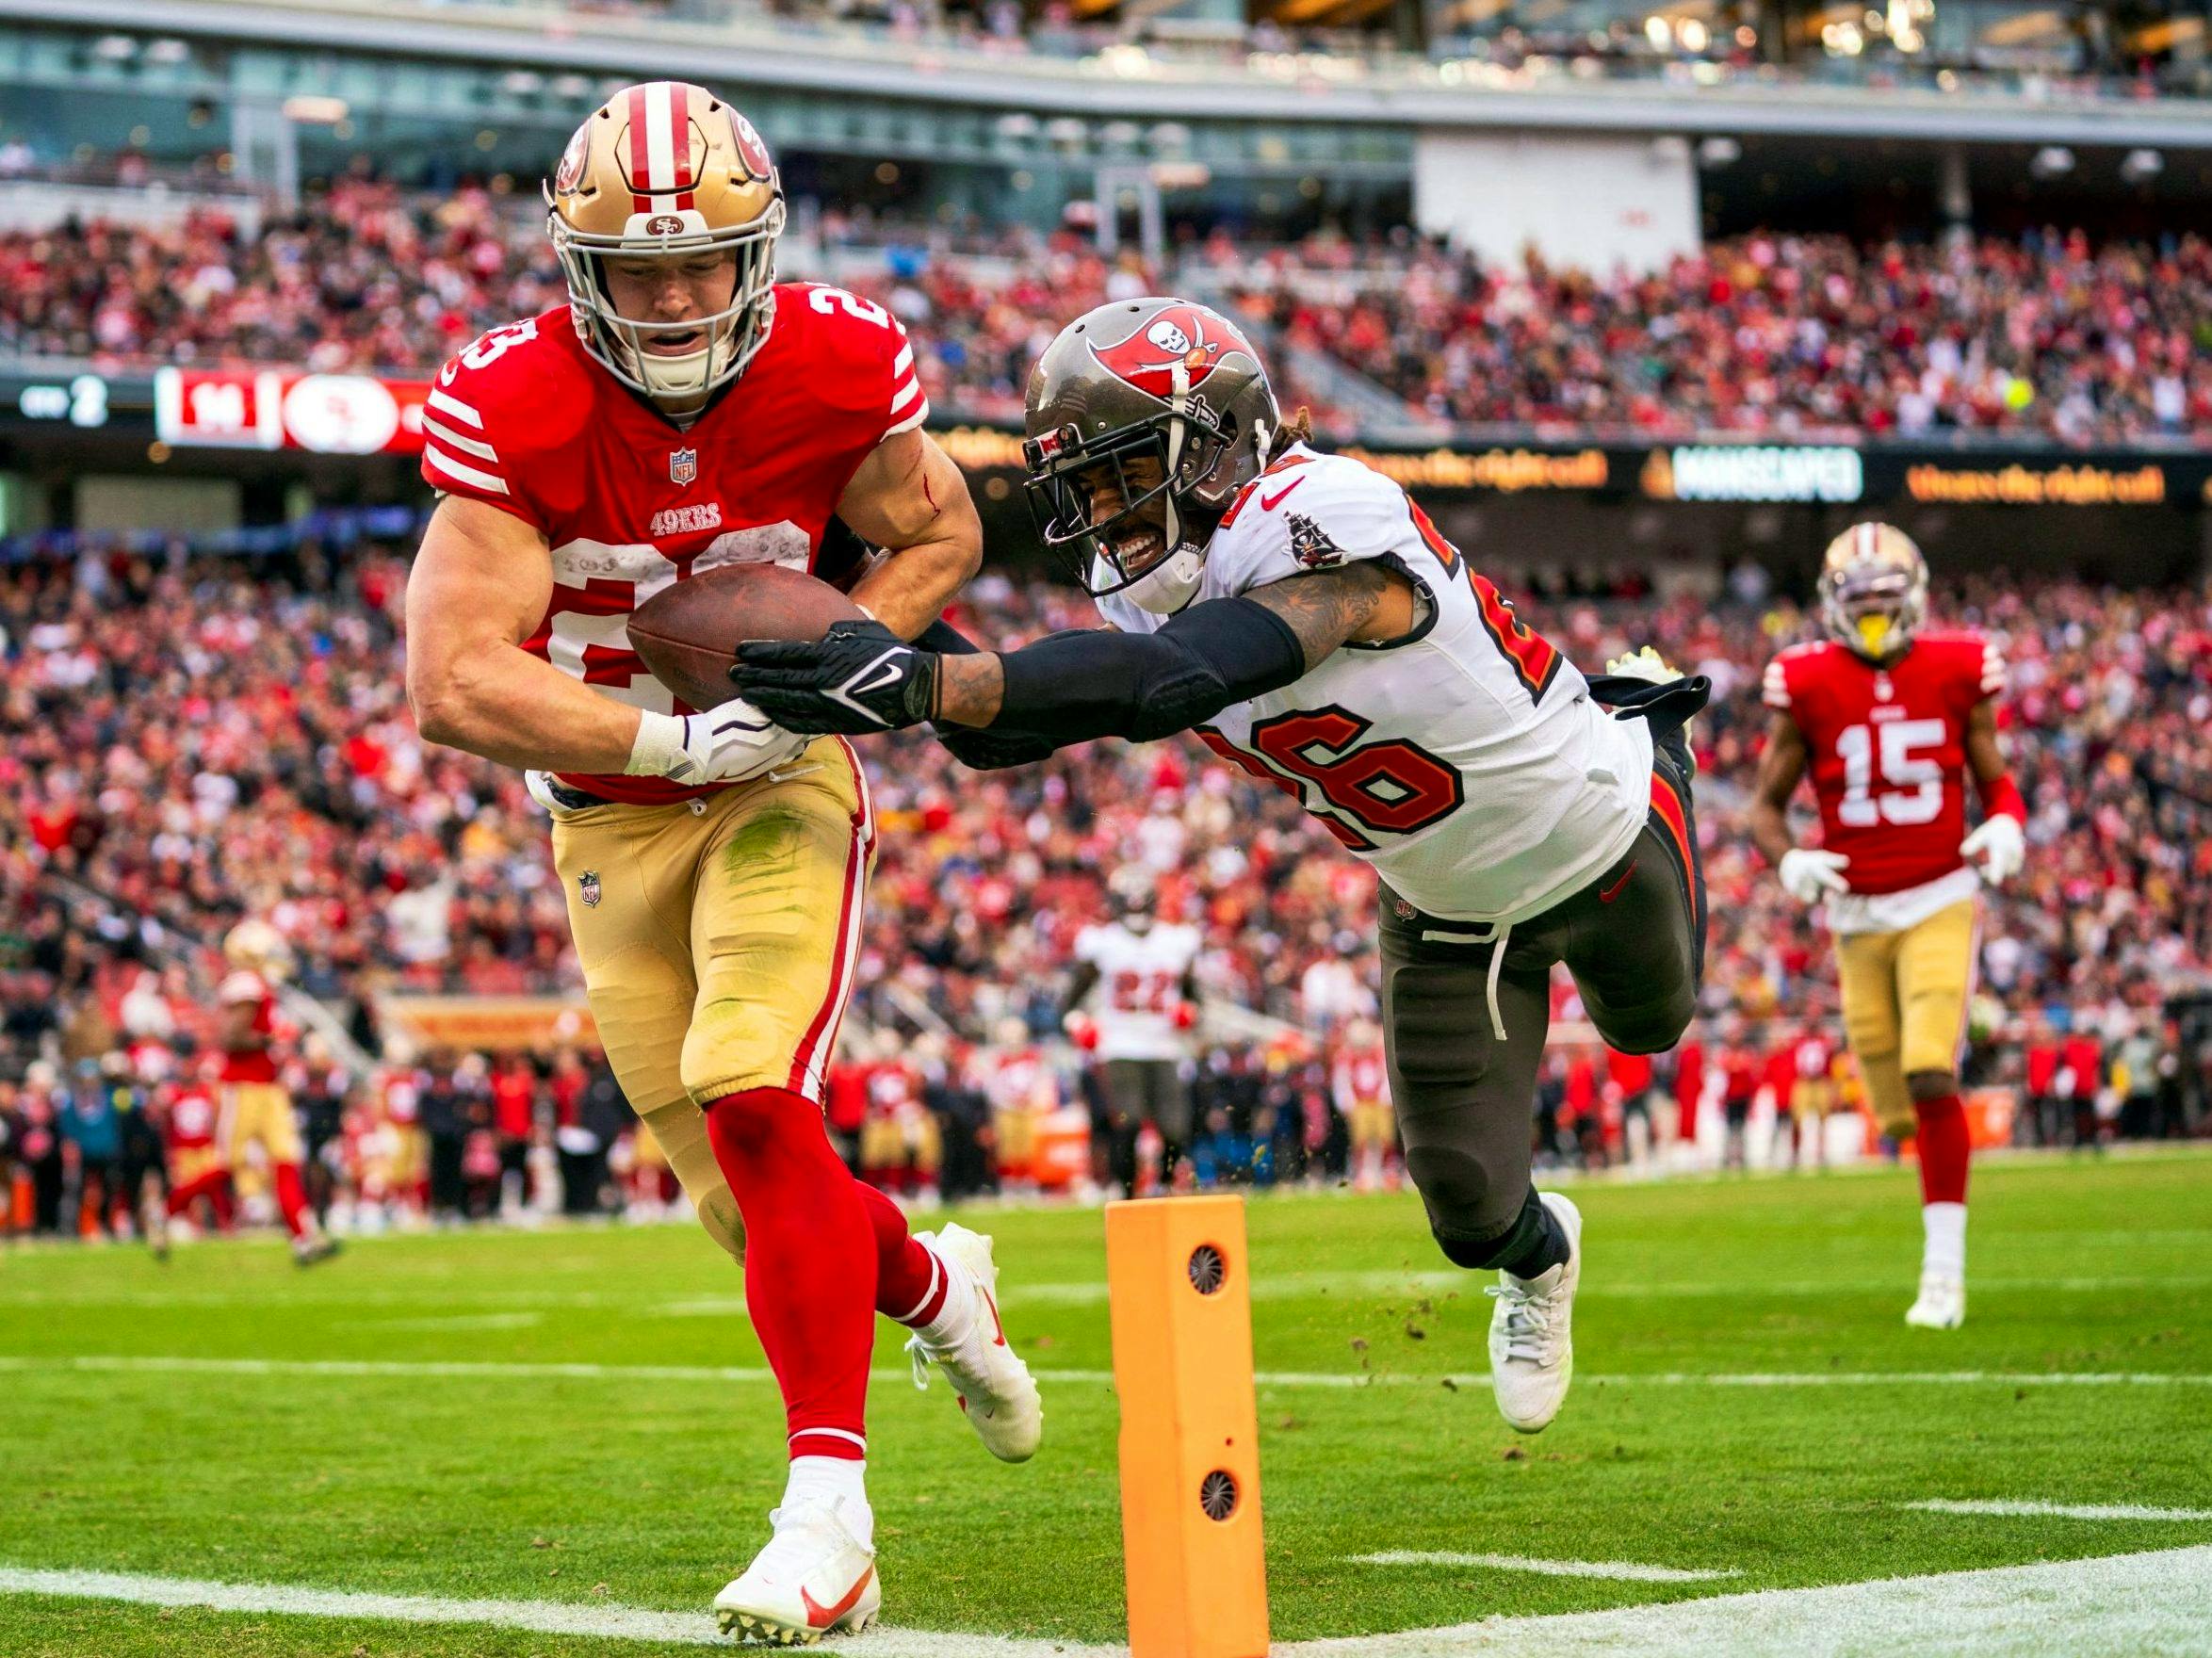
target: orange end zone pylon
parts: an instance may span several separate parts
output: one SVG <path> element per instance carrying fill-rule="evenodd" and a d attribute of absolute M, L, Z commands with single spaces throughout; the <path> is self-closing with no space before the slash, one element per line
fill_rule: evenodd
<path fill-rule="evenodd" d="M 1241 1198 L 1205 1195 L 1110 1203 L 1105 1211 L 1114 1380 L 1120 1406 L 1119 1460 L 1130 1658 L 1263 1658 L 1269 1649 L 1245 1227 Z"/>

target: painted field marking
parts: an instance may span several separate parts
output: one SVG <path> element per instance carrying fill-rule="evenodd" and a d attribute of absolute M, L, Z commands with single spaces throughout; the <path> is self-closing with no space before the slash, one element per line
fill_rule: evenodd
<path fill-rule="evenodd" d="M 1277 1644 L 1277 1658 L 1736 1658 L 1780 1653 L 1829 1655 L 1879 1651 L 1970 1650 L 1978 1658 L 2132 1658 L 2151 1650 L 2202 1650 L 2212 1638 L 2212 1545 L 2182 1549 L 1816 1587 L 1727 1594 L 1594 1612 L 1494 1618 L 1440 1628 Z M 465 1624 L 705 1646 L 720 1644 L 706 1615 L 618 1606 L 401 1596 L 106 1572 L 0 1568 L 0 1594 L 74 1598 L 253 1613 Z M 1128 1658 L 1121 1646 L 881 1628 L 830 1648 L 861 1658 Z"/>
<path fill-rule="evenodd" d="M 1970 1516 L 2057 1518 L 2087 1520 L 2212 1521 L 2212 1509 L 2155 1507 L 2131 1504 L 2074 1504 L 2027 1500 L 1956 1500 L 1935 1499 L 1899 1504 L 1904 1508 L 1938 1513 Z"/>
<path fill-rule="evenodd" d="M 1391 1567 L 1425 1566 L 1488 1569 L 1571 1578 L 1591 1578 L 1635 1582 L 1674 1583 L 1715 1581 L 1741 1576 L 1740 1570 L 1678 1569 L 1636 1563 L 1557 1560 L 1496 1553 L 1442 1552 L 1387 1551 L 1345 1557 L 1350 1564 Z"/>
<path fill-rule="evenodd" d="M 477 1314 L 459 1314 L 413 1318 L 378 1318 L 353 1321 L 356 1327 L 365 1329 L 433 1331 L 469 1329 L 509 1329 L 531 1327 L 543 1323 L 544 1313 L 537 1311 L 512 1311 Z"/>
<path fill-rule="evenodd" d="M 563 1380 L 766 1382 L 774 1378 L 765 1366 L 637 1365 L 570 1361 L 303 1359 L 99 1355 L 95 1356 L 0 1356 L 0 1372 L 60 1371 L 377 1377 L 469 1377 Z M 1631 1373 L 1582 1375 L 1584 1388 L 1649 1386 L 1773 1389 L 1837 1387 L 1927 1386 L 2212 1387 L 2212 1373 L 1881 1372 L 1789 1373 Z M 1488 1373 L 1261 1372 L 1254 1378 L 1261 1388 L 1348 1390 L 1374 1387 L 1481 1389 L 1488 1384 Z M 1039 1381 L 1075 1386 L 1111 1386 L 1109 1370 L 1034 1368 Z M 879 1368 L 870 1373 L 876 1380 L 909 1380 L 905 1368 Z"/>

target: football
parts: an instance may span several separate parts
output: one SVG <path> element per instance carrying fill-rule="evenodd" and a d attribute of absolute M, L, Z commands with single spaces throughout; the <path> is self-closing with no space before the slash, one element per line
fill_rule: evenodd
<path fill-rule="evenodd" d="M 727 675 L 738 643 L 746 640 L 816 641 L 837 621 L 862 619 L 864 612 L 841 592 L 810 575 L 777 564 L 745 563 L 717 568 L 674 584 L 640 606 L 627 626 L 632 645 L 654 675 L 690 707 L 704 710 L 734 696 Z"/>

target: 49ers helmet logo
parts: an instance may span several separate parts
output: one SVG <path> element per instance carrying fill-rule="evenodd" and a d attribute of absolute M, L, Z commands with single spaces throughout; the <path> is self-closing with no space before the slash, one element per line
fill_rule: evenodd
<path fill-rule="evenodd" d="M 1241 351 L 1256 365 L 1258 356 L 1241 333 L 1217 314 L 1195 305 L 1176 305 L 1163 310 L 1137 333 L 1118 344 L 1102 348 L 1093 341 L 1089 349 L 1100 366 L 1137 389 L 1164 400 L 1174 393 L 1173 371 L 1179 365 L 1187 370 L 1189 386 L 1195 390 L 1232 352 Z"/>
<path fill-rule="evenodd" d="M 739 154 L 753 179 L 763 180 L 773 176 L 774 168 L 768 147 L 751 122 L 742 114 L 732 109 L 731 114 Z"/>

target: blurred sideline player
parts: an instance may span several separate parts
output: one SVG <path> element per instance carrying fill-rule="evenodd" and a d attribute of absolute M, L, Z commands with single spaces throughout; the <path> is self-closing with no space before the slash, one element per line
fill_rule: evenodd
<path fill-rule="evenodd" d="M 226 1235 L 233 1227 L 234 1210 L 229 1169 L 220 1143 L 220 1106 L 210 1075 L 220 1075 L 220 1062 L 212 1058 L 197 1061 L 185 1057 L 182 1064 L 198 1068 L 176 1083 L 167 1110 L 165 1125 L 170 1174 L 169 1211 L 171 1218 L 192 1218 L 196 1206 L 204 1202 L 214 1230 Z"/>
<path fill-rule="evenodd" d="M 1398 1149 L 1390 1092 L 1387 1057 L 1380 1029 L 1373 1020 L 1363 1017 L 1351 1020 L 1330 1066 L 1331 1097 L 1347 1127 L 1354 1189 L 1368 1192 L 1398 1186 Z"/>
<path fill-rule="evenodd" d="M 219 988 L 221 1098 L 219 1135 L 220 1161 L 226 1171 L 239 1168 L 245 1146 L 258 1144 L 267 1162 L 271 1187 L 298 1264 L 306 1267 L 336 1254 L 338 1245 L 324 1234 L 308 1207 L 302 1175 L 304 1151 L 290 1095 L 279 1080 L 273 1049 L 275 1028 L 274 983 L 289 973 L 291 954 L 281 935 L 266 921 L 250 918 L 233 928 L 222 946 L 230 970 Z"/>
<path fill-rule="evenodd" d="M 750 121 L 701 87 L 660 80 L 623 89 L 576 130 L 547 191 L 549 233 L 568 284 L 568 303 L 489 332 L 443 366 L 425 408 L 424 477 L 442 494 L 408 587 L 409 695 L 424 736 L 529 771 L 531 792 L 553 815 L 552 844 L 593 1011 L 624 1091 L 663 1149 L 709 1235 L 744 1264 L 748 1309 L 786 1403 L 791 1471 L 768 1546 L 714 1602 L 724 1630 L 783 1642 L 866 1627 L 881 1606 L 864 1480 L 866 1393 L 877 1310 L 914 1327 L 919 1353 L 944 1367 L 975 1429 L 998 1456 L 1018 1461 L 1034 1452 L 1041 1419 L 1034 1385 L 998 1330 L 989 1242 L 959 1227 L 914 1240 L 895 1204 L 859 1185 L 833 1148 L 822 1120 L 824 1077 L 855 969 L 877 821 L 849 745 L 794 738 L 737 700 L 707 711 L 679 705 L 629 647 L 627 618 L 651 594 L 706 570 L 750 561 L 817 569 L 834 516 L 888 553 L 851 592 L 903 638 L 921 633 L 979 561 L 980 528 L 961 473 L 919 430 L 928 409 L 903 330 L 880 307 L 833 286 L 776 284 L 773 256 L 787 210 L 773 158 Z"/>
<path fill-rule="evenodd" d="M 1845 1031 L 1880 1130 L 1897 1141 L 1917 1133 L 1926 1244 L 1919 1292 L 1905 1320 L 1917 1327 L 1953 1328 L 1964 1320 L 1965 1227 L 1969 1137 L 1956 1074 L 1976 952 L 1976 891 L 1982 881 L 1997 886 L 2017 871 L 2025 858 L 2025 805 L 2000 754 L 1993 702 L 2005 684 L 1997 648 L 1975 633 L 1926 631 L 1927 567 L 1917 545 L 1894 526 L 1869 522 L 1855 526 L 1829 545 L 1819 583 L 1824 641 L 1789 646 L 1766 669 L 1764 696 L 1773 713 L 1754 790 L 1750 832 L 1791 895 L 1805 904 L 1822 901 L 1836 943 Z M 1809 770 L 1823 827 L 1819 848 L 1797 846 L 1786 817 L 1791 795 Z M 1967 832 L 1964 778 L 1972 771 L 1985 821 Z"/>
<path fill-rule="evenodd" d="M 1551 1016 L 1551 968 L 1567 964 L 1601 1032 L 1623 1050 L 1658 1051 L 1677 1042 L 1693 1013 L 1703 956 L 1703 908 L 1682 725 L 1710 690 L 1649 660 L 1600 689 L 1652 717 L 1615 719 L 1561 653 L 1528 629 L 1395 483 L 1355 460 L 1316 452 L 1302 420 L 1287 429 L 1257 352 L 1230 319 L 1191 301 L 1153 297 L 1098 306 L 1060 332 L 1032 373 L 1027 400 L 1029 486 L 1046 545 L 1068 555 L 1114 629 L 1061 633 L 1002 657 L 918 651 L 873 623 L 838 623 L 819 644 L 743 643 L 733 677 L 772 716 L 804 729 L 857 731 L 936 721 L 1002 732 L 1003 756 L 1112 735 L 1147 741 L 1195 729 L 1222 757 L 1296 798 L 1350 851 L 1378 869 L 1388 1069 L 1408 1169 L 1447 1260 L 1501 1274 L 1490 1337 L 1494 1394 L 1509 1424 L 1533 1433 L 1555 1415 L 1571 1377 L 1570 1313 L 1580 1268 L 1580 1215 L 1565 1197 L 1533 1189 L 1531 1110 Z"/>
<path fill-rule="evenodd" d="M 1114 872 L 1108 885 L 1109 919 L 1084 928 L 1074 940 L 1075 967 L 1065 998 L 1063 1019 L 1102 1063 L 1114 1149 L 1111 1155 L 1112 1178 L 1134 1196 L 1134 1138 L 1142 1123 L 1150 1122 L 1161 1140 L 1161 1184 L 1172 1190 L 1192 1146 L 1193 1105 L 1187 1071 L 1198 993 L 1195 967 L 1203 944 L 1197 928 L 1158 921 L 1155 884 L 1144 867 L 1130 864 Z M 1126 1159 L 1120 1152 L 1125 1137 L 1130 1149 Z"/>

